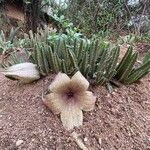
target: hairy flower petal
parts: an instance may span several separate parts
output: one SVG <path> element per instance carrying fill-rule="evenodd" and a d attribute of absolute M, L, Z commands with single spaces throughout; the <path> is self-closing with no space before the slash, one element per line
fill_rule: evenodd
<path fill-rule="evenodd" d="M 71 84 L 72 88 L 78 91 L 82 92 L 87 90 L 89 86 L 89 83 L 85 77 L 84 77 L 79 71 L 75 73 L 71 79 Z"/>
<path fill-rule="evenodd" d="M 47 95 L 43 98 L 44 105 L 45 104 L 54 114 L 58 114 L 64 109 L 65 105 L 64 101 L 62 100 L 59 94 L 51 93 Z"/>
<path fill-rule="evenodd" d="M 59 73 L 56 77 L 52 83 L 49 87 L 49 88 L 53 93 L 47 95 L 43 101 L 53 112 L 53 113 L 58 114 L 60 113 L 63 126 L 68 130 L 72 129 L 81 125 L 82 125 L 83 121 L 83 114 L 82 110 L 89 111 L 93 109 L 95 104 L 96 98 L 93 94 L 92 92 L 86 91 L 88 89 L 89 85 L 89 83 L 83 75 L 78 71 L 71 79 L 65 74 L 63 73 Z"/>
<path fill-rule="evenodd" d="M 92 92 L 88 91 L 84 92 L 86 93 L 82 93 L 82 94 L 77 96 L 78 102 L 77 100 L 78 104 L 82 110 L 86 111 L 90 111 L 94 109 L 96 99 L 96 95 L 95 97 Z"/>
<path fill-rule="evenodd" d="M 58 74 L 55 78 L 53 82 L 50 84 L 49 89 L 51 91 L 57 93 L 62 93 L 63 90 L 67 88 L 70 83 L 70 79 L 66 74 L 62 73 L 58 73 Z"/>
<path fill-rule="evenodd" d="M 83 121 L 83 114 L 81 109 L 76 105 L 71 104 L 67 106 L 61 113 L 61 120 L 64 127 L 68 130 L 72 129 L 76 126 L 77 127 L 81 125 L 82 125 Z"/>

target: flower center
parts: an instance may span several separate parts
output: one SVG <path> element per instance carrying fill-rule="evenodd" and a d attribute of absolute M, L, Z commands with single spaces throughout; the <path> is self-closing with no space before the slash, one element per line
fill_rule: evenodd
<path fill-rule="evenodd" d="M 65 102 L 68 103 L 74 103 L 76 100 L 76 91 L 72 90 L 74 89 L 69 88 L 67 89 L 62 93 L 62 97 Z"/>
<path fill-rule="evenodd" d="M 66 94 L 68 99 L 73 98 L 74 97 L 74 93 L 72 91 L 68 91 Z"/>

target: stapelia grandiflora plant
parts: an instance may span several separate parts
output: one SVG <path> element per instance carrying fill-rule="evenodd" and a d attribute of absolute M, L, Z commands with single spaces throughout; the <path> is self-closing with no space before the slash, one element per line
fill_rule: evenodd
<path fill-rule="evenodd" d="M 85 111 L 90 111 L 94 109 L 95 102 L 96 100 L 96 96 L 94 96 L 92 92 L 88 91 L 87 90 L 89 86 L 89 83 L 83 75 L 78 71 L 70 79 L 66 74 L 62 73 L 59 73 L 49 87 L 49 89 L 51 92 L 51 93 L 46 95 L 43 99 L 44 103 L 49 107 L 54 114 L 60 114 L 62 123 L 64 127 L 68 130 L 72 129 L 76 126 L 77 127 L 83 124 L 83 114 L 82 110 Z"/>
<path fill-rule="evenodd" d="M 1 72 L 8 78 L 14 80 L 18 80 L 23 83 L 29 83 L 39 79 L 40 77 L 40 75 L 36 65 L 32 63 L 29 63 L 25 62 L 27 63 L 22 63 L 14 65 L 10 67 L 6 68 L 1 71 L 0 72 Z"/>

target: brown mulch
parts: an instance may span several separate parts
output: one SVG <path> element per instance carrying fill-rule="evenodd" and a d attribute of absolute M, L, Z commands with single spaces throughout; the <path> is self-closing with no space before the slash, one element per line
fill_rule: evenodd
<path fill-rule="evenodd" d="M 79 135 L 86 147 L 90 150 L 146 150 L 150 149 L 150 80 L 147 76 L 140 84 L 135 84 L 128 86 L 124 86 L 115 89 L 113 93 L 109 94 L 105 87 L 93 87 L 89 88 L 97 95 L 97 102 L 94 111 L 84 113 L 84 121 L 82 126 L 73 130 Z M 5 79 L 0 73 L 0 144 L 0 150 L 63 150 L 76 150 L 80 149 L 71 135 L 71 131 L 66 131 L 62 125 L 59 116 L 53 115 L 51 111 L 46 108 L 41 99 L 43 91 L 46 94 L 48 85 L 50 84 L 54 76 L 52 75 L 31 84 L 23 85 L 17 82 Z M 21 141 L 19 145 L 19 141 Z"/>
<path fill-rule="evenodd" d="M 136 42 L 135 49 L 140 53 L 138 54 L 142 57 L 144 57 L 145 53 L 147 53 L 150 49 L 150 43 L 146 42 L 145 43 L 143 42 L 138 42 L 137 44 Z"/>

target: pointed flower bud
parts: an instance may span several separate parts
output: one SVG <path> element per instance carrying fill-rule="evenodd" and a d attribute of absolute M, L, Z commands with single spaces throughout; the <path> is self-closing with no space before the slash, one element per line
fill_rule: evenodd
<path fill-rule="evenodd" d="M 40 77 L 40 75 L 36 65 L 32 63 L 20 63 L 22 64 L 17 64 L 7 68 L 6 69 L 1 71 L 7 78 L 14 80 L 18 80 L 22 82 L 23 83 L 29 83 L 39 79 Z"/>

